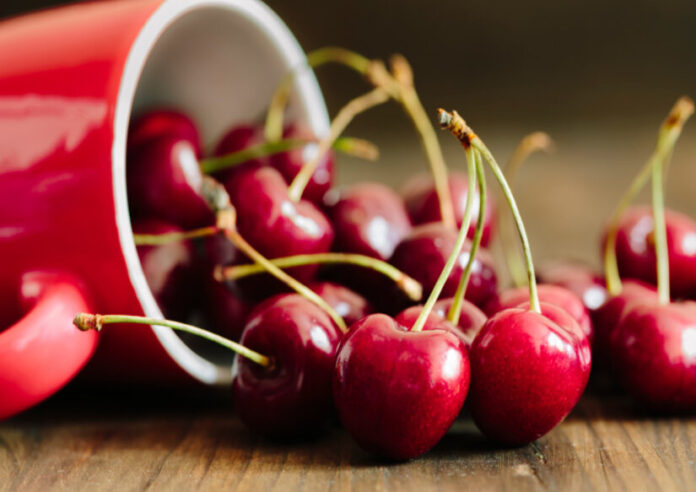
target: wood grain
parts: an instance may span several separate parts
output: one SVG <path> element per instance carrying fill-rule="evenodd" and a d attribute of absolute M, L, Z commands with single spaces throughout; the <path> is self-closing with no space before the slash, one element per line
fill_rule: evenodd
<path fill-rule="evenodd" d="M 90 490 L 228 490 L 251 491 L 453 490 L 572 491 L 607 490 L 696 490 L 696 417 L 651 416 L 616 392 L 590 391 L 564 423 L 536 443 L 519 449 L 499 449 L 484 439 L 467 418 L 458 421 L 440 444 L 423 458 L 403 464 L 380 463 L 361 451 L 337 425 L 316 440 L 300 443 L 271 444 L 253 435 L 242 426 L 224 394 L 176 394 L 166 391 L 125 391 L 116 389 L 73 387 L 41 406 L 11 420 L 0 423 L 0 491 Z M 519 201 L 523 216 L 527 220 L 536 258 L 577 256 L 596 263 L 598 229 L 617 200 L 620 191 L 647 156 L 655 142 L 653 127 L 615 134 L 613 141 L 603 132 L 587 133 L 561 132 L 556 135 L 559 150 L 553 157 L 540 157 L 525 170 L 519 184 Z M 341 172 L 344 182 L 378 178 L 394 185 L 424 164 L 413 148 L 414 138 L 386 135 L 374 139 L 382 145 L 383 163 L 372 165 L 344 162 Z M 696 171 L 685 164 L 696 161 L 696 145 L 691 128 L 674 157 L 669 188 L 669 202 L 692 216 L 696 211 L 692 189 Z M 483 137 L 503 161 L 523 131 Z M 457 146 L 447 145 L 447 155 L 455 166 L 462 162 Z"/>

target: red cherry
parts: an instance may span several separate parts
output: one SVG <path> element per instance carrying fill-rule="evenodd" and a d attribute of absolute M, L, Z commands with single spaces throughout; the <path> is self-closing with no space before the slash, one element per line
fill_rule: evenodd
<path fill-rule="evenodd" d="M 594 358 L 596 367 L 610 367 L 613 356 L 610 350 L 610 342 L 613 332 L 622 320 L 628 307 L 637 302 L 651 302 L 658 299 L 657 290 L 652 286 L 636 280 L 624 280 L 621 293 L 610 297 L 592 315 L 595 336 L 594 345 Z"/>
<path fill-rule="evenodd" d="M 186 228 L 198 227 L 214 222 L 213 213 L 201 194 L 203 179 L 196 154 L 196 148 L 189 140 L 167 136 L 148 140 L 128 153 L 127 175 L 128 197 L 132 213 L 136 215 L 160 218 Z"/>
<path fill-rule="evenodd" d="M 577 403 L 585 388 L 590 371 L 591 359 L 587 340 L 579 336 L 580 329 L 574 319 L 558 306 L 542 303 L 542 315 L 524 308 L 514 308 L 501 311 L 487 321 L 471 347 L 470 353 L 472 381 L 468 403 L 474 422 L 487 437 L 508 445 L 523 445 L 542 437 L 564 419 Z"/>
<path fill-rule="evenodd" d="M 402 189 L 402 196 L 405 202 L 409 214 L 414 224 L 422 224 L 441 221 L 441 211 L 438 196 L 431 176 L 421 174 L 413 177 L 406 182 Z M 454 205 L 454 212 L 458 228 L 462 224 L 466 207 L 468 180 L 466 174 L 457 172 L 450 172 L 448 177 L 450 191 Z M 495 225 L 495 208 L 493 200 L 486 200 L 485 220 L 481 243 L 485 247 L 490 243 Z M 478 216 L 478 208 L 479 200 L 477 192 L 473 202 L 472 217 Z M 473 238 L 476 223 L 471 223 L 468 233 L 468 237 Z"/>
<path fill-rule="evenodd" d="M 316 433 L 332 413 L 331 384 L 333 366 L 340 334 L 328 315 L 316 305 L 297 294 L 283 294 L 260 304 L 250 315 L 241 338 L 241 344 L 266 355 L 272 359 L 272 367 L 265 368 L 242 357 L 237 357 L 237 372 L 233 387 L 233 392 L 240 417 L 247 426 L 262 434 L 273 437 L 305 436 Z"/>
<path fill-rule="evenodd" d="M 583 301 L 583 303 L 591 314 L 604 303 L 608 296 L 604 278 L 588 266 L 578 262 L 558 261 L 543 264 L 537 271 L 537 279 L 545 284 L 551 284 L 566 288 L 572 292 Z"/>
<path fill-rule="evenodd" d="M 129 129 L 128 140 L 127 144 L 129 152 L 143 144 L 162 137 L 167 137 L 176 139 L 189 141 L 194 147 L 196 156 L 200 158 L 201 152 L 201 148 L 200 137 L 196 126 L 189 116 L 177 111 L 166 109 L 159 109 L 157 110 L 151 110 L 141 115 L 132 122 Z"/>
<path fill-rule="evenodd" d="M 591 344 L 594 335 L 593 331 L 593 327 L 589 312 L 580 299 L 572 292 L 566 288 L 554 285 L 538 284 L 537 289 L 540 301 L 557 306 L 565 310 L 578 324 Z M 514 307 L 529 301 L 529 290 L 526 286 L 517 288 L 512 288 L 501 292 L 486 305 L 485 310 L 488 315 L 491 316 L 500 311 Z"/>
<path fill-rule="evenodd" d="M 445 316 L 433 309 L 428 316 L 423 327 L 422 331 L 443 330 L 448 331 L 456 335 L 467 349 L 470 345 L 470 341 L 464 333 L 459 328 L 448 321 Z M 398 314 L 394 319 L 400 326 L 404 326 L 408 329 L 412 328 L 423 309 L 423 305 L 418 305 L 409 307 Z"/>
<path fill-rule="evenodd" d="M 230 282 L 219 282 L 210 275 L 204 279 L 202 309 L 212 331 L 235 341 L 239 340 L 246 322 L 251 306 L 234 283 Z"/>
<path fill-rule="evenodd" d="M 329 282 L 319 282 L 307 285 L 311 289 L 327 302 L 345 321 L 348 326 L 349 326 L 368 315 L 374 311 L 371 305 L 364 297 L 341 285 Z"/>
<path fill-rule="evenodd" d="M 302 198 L 318 205 L 322 204 L 323 197 L 333 184 L 335 171 L 333 152 L 329 152 L 321 159 L 303 192 Z M 318 150 L 318 144 L 310 143 L 302 147 L 282 153 L 271 155 L 270 160 L 271 165 L 282 174 L 288 184 L 292 182 L 302 167 Z M 313 140 L 316 136 L 304 126 L 291 125 L 283 132 L 283 137 L 287 139 L 296 139 Z"/>
<path fill-rule="evenodd" d="M 616 250 L 618 267 L 622 277 L 639 279 L 656 285 L 656 259 L 653 233 L 654 229 L 652 212 L 649 207 L 632 207 L 622 216 L 616 239 Z M 674 298 L 690 296 L 696 289 L 696 223 L 689 217 L 678 212 L 667 210 L 665 216 L 670 273 L 670 288 Z M 601 244 L 605 243 L 604 237 Z"/>
<path fill-rule="evenodd" d="M 141 265 L 150 289 L 165 317 L 182 320 L 187 316 L 194 300 L 190 289 L 193 278 L 194 252 L 190 242 L 183 241 L 154 246 L 138 246 L 137 250 Z M 182 232 L 181 228 L 169 223 L 151 219 L 136 221 L 132 227 L 135 234 L 161 234 L 175 232 Z"/>
<path fill-rule="evenodd" d="M 643 300 L 629 307 L 622 320 L 612 333 L 610 343 L 614 370 L 619 379 L 631 395 L 657 409 L 673 411 L 696 411 L 696 302 L 686 302 L 661 304 L 656 300 L 651 302 Z"/>
<path fill-rule="evenodd" d="M 411 233 L 397 247 L 390 261 L 395 266 L 421 283 L 425 293 L 430 292 L 454 247 L 458 231 L 446 227 L 440 223 L 431 223 L 414 228 Z M 497 285 L 497 279 L 492 258 L 485 250 L 479 250 L 475 258 L 469 283 L 466 293 L 466 299 L 478 306 L 483 306 L 496 293 Z M 455 294 L 459 281 L 468 260 L 468 253 L 470 249 L 470 241 L 462 249 L 459 259 L 442 292 L 442 296 L 450 297 Z"/>
<path fill-rule="evenodd" d="M 399 196 L 388 187 L 377 183 L 368 182 L 354 185 L 341 194 L 336 203 L 330 206 L 330 215 L 336 234 L 335 249 L 344 252 L 363 254 L 387 261 L 391 257 L 396 247 L 411 231 L 411 224 L 403 202 Z"/>
<path fill-rule="evenodd" d="M 265 140 L 263 128 L 255 125 L 236 125 L 229 129 L 218 142 L 213 153 L 214 156 L 222 156 L 228 154 L 233 153 L 264 143 Z M 266 156 L 260 158 L 254 159 L 218 172 L 214 174 L 220 181 L 224 182 L 241 172 L 261 167 L 269 164 L 269 160 Z"/>
<path fill-rule="evenodd" d="M 329 251 L 334 236 L 332 226 L 326 218 L 313 204 L 304 200 L 294 203 L 288 196 L 288 186 L 278 172 L 271 168 L 266 167 L 250 170 L 239 174 L 225 183 L 232 203 L 237 211 L 237 226 L 240 234 L 264 256 L 272 258 L 303 254 L 320 253 Z M 290 275 L 304 282 L 311 280 L 318 269 L 318 265 L 309 265 L 287 270 Z"/>
<path fill-rule="evenodd" d="M 440 330 L 411 332 L 386 315 L 374 314 L 363 319 L 353 326 L 342 342 L 336 357 L 333 385 L 334 400 L 344 426 L 363 449 L 394 460 L 405 460 L 419 456 L 433 447 L 447 431 L 459 413 L 466 398 L 470 377 L 469 364 L 465 348 L 459 339 L 448 331 Z"/>
<path fill-rule="evenodd" d="M 461 306 L 461 311 L 457 326 L 464 336 L 465 345 L 469 348 L 485 323 L 488 319 L 484 312 L 470 302 L 464 300 Z M 438 301 L 435 305 L 434 311 L 442 317 L 446 317 L 454 301 L 454 298 L 446 298 Z"/>

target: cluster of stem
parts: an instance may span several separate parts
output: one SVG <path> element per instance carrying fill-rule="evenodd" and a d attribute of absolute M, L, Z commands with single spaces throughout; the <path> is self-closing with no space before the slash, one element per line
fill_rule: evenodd
<path fill-rule="evenodd" d="M 651 156 L 630 184 L 610 218 L 607 227 L 607 232 L 604 249 L 604 266 L 607 289 L 610 295 L 615 296 L 621 293 L 622 286 L 616 254 L 616 243 L 619 226 L 623 215 L 638 194 L 644 187 L 652 175 L 653 183 L 653 205 L 658 281 L 658 294 L 661 302 L 669 302 L 669 276 L 668 259 L 664 221 L 664 202 L 662 196 L 662 175 L 665 167 L 671 156 L 675 144 L 681 133 L 684 124 L 694 111 L 694 103 L 689 97 L 682 97 L 674 104 L 659 130 L 656 148 Z M 655 179 L 657 172 L 661 175 Z"/>
<path fill-rule="evenodd" d="M 514 197 L 505 177 L 493 155 L 483 142 L 473 131 L 456 111 L 448 112 L 443 109 L 438 109 L 439 121 L 442 128 L 451 132 L 460 142 L 469 156 L 473 149 L 479 152 L 490 168 L 501 188 L 504 197 L 509 207 L 515 222 L 518 232 L 524 255 L 530 299 L 530 310 L 541 313 L 531 250 L 525 228 Z"/>

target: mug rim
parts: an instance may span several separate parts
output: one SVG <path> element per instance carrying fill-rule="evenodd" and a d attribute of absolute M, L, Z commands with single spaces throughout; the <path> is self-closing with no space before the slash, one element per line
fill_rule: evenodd
<path fill-rule="evenodd" d="M 284 22 L 267 6 L 259 0 L 165 0 L 154 12 L 139 32 L 129 51 L 122 73 L 114 112 L 112 150 L 112 172 L 113 194 L 119 240 L 130 280 L 143 313 L 148 317 L 163 319 L 163 315 L 146 280 L 135 246 L 128 205 L 126 183 L 126 150 L 127 136 L 134 100 L 140 77 L 154 47 L 161 36 L 171 25 L 190 12 L 208 7 L 225 8 L 257 26 L 285 62 L 288 69 L 306 64 L 306 58 L 303 50 Z M 204 358 L 193 350 L 168 327 L 150 326 L 165 351 L 184 371 L 200 382 L 211 385 L 226 385 L 231 383 L 233 375 L 232 366 L 216 364 Z M 326 135 L 329 130 L 329 120 L 319 86 L 311 70 L 301 70 L 296 79 L 296 88 L 307 126 L 317 135 Z"/>

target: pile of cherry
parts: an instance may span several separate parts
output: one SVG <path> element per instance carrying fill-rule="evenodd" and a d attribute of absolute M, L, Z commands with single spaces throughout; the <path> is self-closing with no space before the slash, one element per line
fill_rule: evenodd
<path fill-rule="evenodd" d="M 657 149 L 622 201 L 604 234 L 606 279 L 576 262 L 558 262 L 541 269 L 537 283 L 526 233 L 509 184 L 490 150 L 457 113 L 438 110 L 439 125 L 461 141 L 467 174 L 446 169 L 436 133 L 415 92 L 411 70 L 404 58 L 395 55 L 388 66 L 342 49 L 328 48 L 308 54 L 309 67 L 338 62 L 362 74 L 372 89 L 348 103 L 334 118 L 328 135 L 318 137 L 299 125 L 283 126 L 283 114 L 295 72 L 284 78 L 271 102 L 265 124 L 235 125 L 225 133 L 210 156 L 204 157 L 196 125 L 185 114 L 167 109 L 146 112 L 132 123 L 128 145 L 128 190 L 134 233 L 144 273 L 167 321 L 122 315 L 76 315 L 75 324 L 82 329 L 99 329 L 110 323 L 160 324 L 207 338 L 237 352 L 233 390 L 235 408 L 245 424 L 265 436 L 286 438 L 316 433 L 337 414 L 343 426 L 365 450 L 394 459 L 408 459 L 425 453 L 443 437 L 464 407 L 484 435 L 506 445 L 523 445 L 543 436 L 563 420 L 578 402 L 588 381 L 592 357 L 600 369 L 615 374 L 632 395 L 660 410 L 696 410 L 696 303 L 671 301 L 696 294 L 696 223 L 674 211 L 664 215 L 661 190 L 664 167 L 692 104 L 680 99 L 661 128 Z M 367 182 L 336 191 L 332 149 L 372 158 L 377 151 L 369 142 L 340 136 L 355 115 L 390 100 L 402 104 L 421 137 L 432 175 L 411 178 L 400 195 L 382 184 Z M 494 259 L 487 249 L 497 228 L 507 247 L 509 268 L 518 287 L 499 291 Z M 504 171 L 510 180 L 529 152 L 548 146 L 546 134 L 534 134 L 524 140 Z M 652 177 L 653 210 L 626 206 Z M 499 202 L 509 206 L 497 216 L 486 186 L 486 166 L 500 185 Z M 524 262 L 508 243 L 514 225 L 519 234 Z M 185 323 L 203 318 L 210 332 Z"/>

